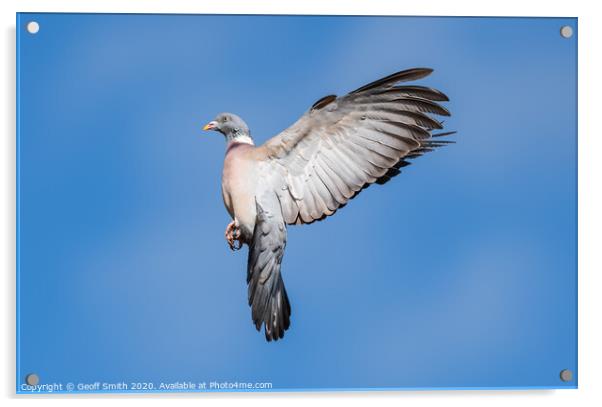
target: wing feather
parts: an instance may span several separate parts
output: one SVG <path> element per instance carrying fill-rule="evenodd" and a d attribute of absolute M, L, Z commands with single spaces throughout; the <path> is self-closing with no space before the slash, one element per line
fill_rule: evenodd
<path fill-rule="evenodd" d="M 374 183 L 384 184 L 400 173 L 400 169 L 409 165 L 408 159 L 415 158 L 447 143 L 431 139 L 438 136 L 431 131 L 443 129 L 443 124 L 430 115 L 449 116 L 449 111 L 439 103 L 449 101 L 448 97 L 438 90 L 420 85 L 398 85 L 398 83 L 423 79 L 433 71 L 428 68 L 415 68 L 398 72 L 363 86 L 344 96 L 329 95 L 319 100 L 297 122 L 258 148 L 259 155 L 267 164 L 272 177 L 271 181 L 278 194 L 285 223 L 290 224 L 310 223 L 333 214 L 364 189 Z M 439 133 L 444 136 L 452 133 Z"/>

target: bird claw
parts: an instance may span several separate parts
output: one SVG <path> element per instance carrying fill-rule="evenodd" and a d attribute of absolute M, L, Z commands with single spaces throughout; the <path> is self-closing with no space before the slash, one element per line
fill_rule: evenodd
<path fill-rule="evenodd" d="M 236 251 L 241 249 L 243 245 L 241 238 L 241 233 L 238 221 L 234 220 L 229 223 L 226 229 L 225 233 L 225 237 L 229 246 L 232 251 Z"/>

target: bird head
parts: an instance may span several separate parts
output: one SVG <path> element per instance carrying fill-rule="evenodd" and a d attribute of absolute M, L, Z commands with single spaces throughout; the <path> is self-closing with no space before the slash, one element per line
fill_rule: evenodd
<path fill-rule="evenodd" d="M 206 124 L 203 128 L 203 130 L 209 130 L 221 132 L 226 137 L 227 141 L 233 141 L 238 139 L 239 141 L 246 140 L 246 142 L 252 141 L 250 134 L 250 131 L 246 123 L 237 115 L 230 113 L 221 113 L 212 121 Z"/>

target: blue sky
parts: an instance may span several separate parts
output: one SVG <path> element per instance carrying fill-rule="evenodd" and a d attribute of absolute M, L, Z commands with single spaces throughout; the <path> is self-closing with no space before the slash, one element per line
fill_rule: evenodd
<path fill-rule="evenodd" d="M 576 19 L 208 16 L 43 14 L 21 14 L 18 24 L 19 98 L 19 297 L 18 383 L 26 373 L 37 372 L 44 382 L 221 381 L 272 382 L 275 389 L 403 387 L 574 387 L 559 380 L 560 369 L 576 369 L 576 38 L 562 39 L 558 29 L 567 23 L 577 30 Z M 388 185 L 369 188 L 335 216 L 315 225 L 291 228 L 282 271 L 292 305 L 292 325 L 282 342 L 268 343 L 254 330 L 246 300 L 246 250 L 231 254 L 222 236 L 229 219 L 222 202 L 219 183 L 225 143 L 220 135 L 201 132 L 201 126 L 223 110 L 243 116 L 259 143 L 290 125 L 319 98 L 330 93 L 342 94 L 394 71 L 419 66 L 435 68 L 434 74 L 419 83 L 440 89 L 450 96 L 448 128 L 458 131 L 456 144 L 420 158 Z M 27 34 L 22 28 L 32 18 L 41 23 L 38 35 Z"/>

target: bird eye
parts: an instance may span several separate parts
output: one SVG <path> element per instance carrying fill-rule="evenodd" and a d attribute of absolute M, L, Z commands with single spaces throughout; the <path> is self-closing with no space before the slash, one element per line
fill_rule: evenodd
<path fill-rule="evenodd" d="M 223 121 L 224 123 L 227 121 L 227 117 L 223 117 L 222 119 L 222 123 Z"/>

